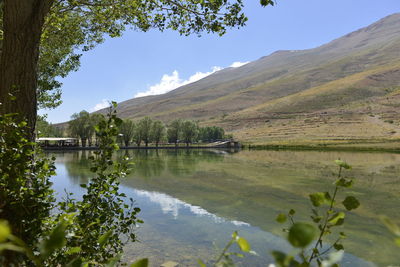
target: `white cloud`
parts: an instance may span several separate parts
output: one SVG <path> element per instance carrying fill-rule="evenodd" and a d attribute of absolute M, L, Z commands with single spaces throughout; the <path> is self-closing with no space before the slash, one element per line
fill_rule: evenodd
<path fill-rule="evenodd" d="M 168 73 L 163 75 L 159 83 L 156 84 L 149 87 L 147 91 L 138 93 L 133 97 L 142 97 L 150 95 L 158 95 L 166 93 L 175 89 L 182 86 L 195 82 L 208 76 L 218 71 L 224 69 L 215 65 L 210 72 L 197 72 L 188 78 L 189 79 L 184 80 L 179 77 L 179 72 L 175 69 L 170 76 Z M 240 62 L 238 61 L 233 63 L 229 66 L 234 68 L 242 66 L 250 62 Z"/>
<path fill-rule="evenodd" d="M 154 85 L 150 86 L 148 90 L 144 92 L 140 92 L 135 95 L 135 97 L 141 97 L 151 95 L 157 95 L 166 93 L 177 88 L 197 81 L 217 71 L 223 69 L 220 67 L 213 67 L 211 71 L 207 72 L 197 72 L 191 76 L 186 80 L 181 79 L 179 76 L 179 73 L 176 69 L 171 75 L 167 74 L 164 74 L 161 79 L 160 82 Z"/>
<path fill-rule="evenodd" d="M 105 99 L 103 99 L 100 103 L 96 104 L 91 110 L 90 108 L 90 112 L 92 112 L 102 109 L 106 108 L 110 106 L 110 104 L 109 100 Z"/>
<path fill-rule="evenodd" d="M 249 61 L 243 62 L 241 62 L 237 61 L 233 63 L 229 66 L 235 68 L 240 67 L 248 63 L 249 63 Z"/>

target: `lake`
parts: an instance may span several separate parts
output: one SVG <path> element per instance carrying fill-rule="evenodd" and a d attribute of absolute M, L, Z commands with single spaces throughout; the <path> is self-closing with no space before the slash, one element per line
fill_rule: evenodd
<path fill-rule="evenodd" d="M 239 266 L 268 266 L 272 261 L 269 251 L 276 250 L 288 251 L 290 247 L 284 237 L 283 226 L 275 221 L 276 215 L 292 208 L 297 212 L 295 216 L 299 221 L 310 221 L 311 207 L 308 197 L 310 193 L 322 191 L 333 191 L 335 176 L 338 170 L 333 161 L 340 158 L 354 167 L 343 174 L 356 178 L 354 187 L 339 194 L 338 200 L 342 201 L 344 193 L 356 196 L 362 204 L 356 211 L 346 214 L 345 224 L 336 231 L 344 231 L 348 237 L 344 242 L 346 253 L 341 266 L 384 266 L 400 264 L 400 249 L 394 245 L 393 236 L 381 223 L 378 216 L 384 214 L 393 218 L 396 222 L 400 223 L 400 154 L 379 153 L 327 152 L 305 151 L 250 151 L 194 150 L 119 150 L 118 155 L 129 155 L 135 163 L 131 173 L 122 182 L 121 190 L 136 201 L 136 205 L 142 209 L 139 216 L 145 222 L 136 230 L 140 241 L 126 246 L 124 260 L 130 262 L 137 258 L 150 257 L 151 266 L 157 266 L 167 261 L 176 261 L 182 266 L 196 266 L 199 258 L 208 261 L 213 260 L 230 238 L 233 231 L 237 231 L 251 243 L 252 249 L 259 255 L 248 255 L 244 258 L 235 258 Z M 79 197 L 84 190 L 78 185 L 88 182 L 90 175 L 88 157 L 91 151 L 74 151 L 68 152 L 51 153 L 56 157 L 57 176 L 53 177 L 54 187 L 60 199 L 64 194 L 64 189 L 75 194 Z"/>

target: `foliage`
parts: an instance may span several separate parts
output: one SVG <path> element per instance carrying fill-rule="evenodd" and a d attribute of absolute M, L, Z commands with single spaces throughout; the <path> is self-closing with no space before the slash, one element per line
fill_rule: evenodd
<path fill-rule="evenodd" d="M 50 123 L 46 121 L 46 116 L 38 116 L 36 122 L 36 127 L 37 137 L 62 137 L 62 130 L 56 127 Z"/>
<path fill-rule="evenodd" d="M 59 208 L 62 212 L 59 218 L 68 214 L 77 214 L 72 218 L 73 222 L 67 229 L 68 233 L 66 243 L 67 248 L 78 248 L 80 257 L 84 259 L 103 263 L 121 253 L 125 242 L 136 240 L 134 229 L 137 223 L 142 222 L 136 216 L 140 209 L 133 206 L 133 200 L 130 198 L 130 206 L 125 202 L 126 195 L 119 192 L 119 180 L 127 175 L 128 169 L 127 163 L 130 158 L 124 158 L 122 162 L 114 162 L 112 158 L 113 152 L 118 148 L 116 141 L 119 132 L 118 128 L 122 124 L 122 120 L 116 117 L 116 111 L 111 109 L 107 120 L 102 121 L 96 126 L 96 130 L 99 140 L 99 148 L 90 159 L 94 162 L 91 171 L 95 174 L 91 179 L 88 185 L 84 184 L 80 185 L 87 190 L 83 197 L 82 201 L 77 201 L 68 197 L 65 202 L 60 203 Z M 71 257 L 65 257 L 69 250 L 65 249 L 58 253 L 55 259 L 55 263 L 65 262 L 65 259 L 71 260 Z M 124 235 L 127 238 L 123 240 Z"/>
<path fill-rule="evenodd" d="M 91 123 L 94 127 L 100 123 L 101 121 L 105 120 L 105 118 L 103 114 L 98 113 L 94 113 L 90 115 Z M 94 138 L 95 136 L 95 146 L 98 146 L 99 140 L 98 136 L 99 137 L 97 132 L 95 130 Z"/>
<path fill-rule="evenodd" d="M 135 135 L 136 128 L 137 128 L 136 124 L 132 121 L 128 119 L 125 120 L 124 119 L 119 127 L 119 131 L 121 135 L 120 139 L 121 139 L 126 147 L 128 147 L 130 143 L 133 139 Z"/>
<path fill-rule="evenodd" d="M 335 183 L 335 188 L 332 195 L 328 192 L 318 192 L 309 195 L 312 206 L 313 206 L 311 218 L 313 222 L 317 227 L 309 223 L 295 222 L 294 219 L 295 212 L 292 208 L 287 214 L 279 214 L 276 219 L 280 223 L 286 222 L 288 218 L 291 224 L 290 229 L 285 229 L 288 233 L 288 241 L 294 248 L 299 248 L 298 259 L 295 259 L 293 255 L 287 255 L 276 250 L 272 253 L 278 265 L 282 267 L 291 266 L 309 266 L 316 264 L 319 266 L 326 266 L 326 262 L 329 260 L 326 256 L 331 250 L 342 251 L 344 247 L 341 241 L 346 237 L 345 232 L 340 232 L 332 245 L 325 245 L 326 239 L 332 232 L 334 228 L 344 224 L 345 213 L 341 210 L 337 201 L 338 193 L 341 189 L 349 188 L 353 185 L 354 179 L 342 175 L 343 169 L 349 169 L 352 167 L 339 159 L 335 161 L 339 168 L 338 174 Z M 354 196 L 346 196 L 341 203 L 346 210 L 350 211 L 359 207 L 360 203 Z M 317 240 L 310 251 L 306 250 L 316 237 Z"/>
<path fill-rule="evenodd" d="M 142 140 L 142 133 L 139 129 L 138 124 L 136 125 L 136 129 L 134 133 L 133 140 L 136 144 L 139 148 L 140 147 Z"/>
<path fill-rule="evenodd" d="M 48 229 L 46 222 L 54 205 L 54 198 L 49 179 L 55 172 L 54 159 L 46 159 L 41 156 L 35 144 L 26 139 L 28 128 L 26 122 L 15 123 L 16 114 L 7 114 L 5 115 L 0 115 L 0 215 L 0 220 L 7 220 L 11 225 L 13 233 L 18 236 L 23 237 L 26 244 L 32 246 L 37 243 L 40 238 L 42 233 Z M 4 254 L 4 258 L 0 257 L 0 266 L 2 262 L 14 263 L 21 260 L 22 255 L 17 256 L 10 252 Z"/>
<path fill-rule="evenodd" d="M 196 140 L 198 133 L 198 124 L 193 121 L 187 120 L 182 123 L 182 137 L 187 146 L 189 146 L 189 144 Z"/>
<path fill-rule="evenodd" d="M 253 253 L 255 252 L 251 251 L 251 247 L 247 240 L 244 238 L 239 236 L 237 231 L 236 233 L 236 230 L 232 235 L 231 239 L 224 248 L 221 253 L 213 264 L 212 266 L 219 267 L 223 267 L 234 266 L 234 263 L 231 257 L 232 256 L 243 258 L 244 256 L 243 254 L 234 252 L 229 252 L 229 250 L 233 244 L 237 244 L 238 248 L 243 252 L 249 253 Z M 207 266 L 203 261 L 199 259 L 198 262 L 201 267 L 205 267 Z"/>
<path fill-rule="evenodd" d="M 147 148 L 148 144 L 151 140 L 151 132 L 153 121 L 150 117 L 145 117 L 139 121 L 138 124 L 138 129 L 137 129 L 140 134 L 141 139 L 145 144 Z"/>
<path fill-rule="evenodd" d="M 93 136 L 95 132 L 94 127 L 94 122 L 91 117 L 90 113 L 84 110 L 79 113 L 74 113 L 71 117 L 72 120 L 69 123 L 69 130 L 72 135 L 80 138 L 81 140 L 82 146 L 84 147 L 86 146 L 86 142 L 88 139 L 89 143 L 89 147 L 91 145 L 91 141 Z"/>
<path fill-rule="evenodd" d="M 166 130 L 165 126 L 162 121 L 157 120 L 155 122 L 154 120 L 151 130 L 151 139 L 156 145 L 157 148 L 159 143 L 159 142 L 165 139 L 166 134 Z"/>
<path fill-rule="evenodd" d="M 181 139 L 188 145 L 193 142 L 198 140 L 207 141 L 219 140 L 224 138 L 225 136 L 223 128 L 215 126 L 199 128 L 196 122 L 189 120 L 184 121 L 177 119 L 173 121 L 166 127 L 162 121 L 158 120 L 154 120 L 149 117 L 145 117 L 136 123 L 128 119 L 124 121 L 120 127 L 120 132 L 119 143 L 123 144 L 127 147 L 133 139 L 138 147 L 143 141 L 147 147 L 149 143 L 154 143 L 157 148 L 160 142 L 166 139 L 171 143 L 177 144 Z"/>
<path fill-rule="evenodd" d="M 65 247 L 66 243 L 66 228 L 72 224 L 71 216 L 68 216 L 58 223 L 47 236 L 40 240 L 39 245 L 39 250 L 35 252 L 22 240 L 12 234 L 11 229 L 7 221 L 0 220 L 0 255 L 5 252 L 12 252 L 20 254 L 18 255 L 23 255 L 31 261 L 35 266 L 40 267 L 49 266 L 49 259 L 53 253 Z M 113 267 L 118 266 L 119 256 L 110 259 L 104 264 L 94 261 L 85 261 L 81 256 L 77 255 L 73 259 L 63 266 L 98 266 Z M 132 267 L 148 267 L 148 259 L 140 259 L 129 266 Z M 77 248 L 72 248 L 67 252 L 69 255 L 74 254 L 78 254 L 80 250 Z M 103 243 L 104 238 L 98 242 Z"/>
<path fill-rule="evenodd" d="M 25 139 L 26 123 L 14 123 L 14 114 L 0 116 L 0 129 L 2 133 L 0 140 L 0 186 L 0 264 L 20 266 L 29 266 L 33 264 L 37 266 L 85 266 L 89 265 L 104 266 L 114 266 L 118 264 L 124 243 L 130 241 L 135 241 L 134 226 L 141 221 L 136 216 L 140 209 L 133 207 L 133 201 L 127 202 L 124 194 L 119 192 L 119 179 L 125 176 L 128 170 L 127 159 L 120 163 L 114 162 L 112 158 L 113 153 L 118 147 L 115 142 L 118 134 L 118 127 L 122 121 L 117 118 L 113 109 L 107 120 L 102 120 L 96 128 L 99 141 L 99 150 L 95 152 L 91 159 L 93 163 L 91 170 L 94 174 L 88 185 L 84 184 L 81 186 L 87 190 L 80 201 L 72 199 L 72 194 L 68 194 L 65 201 L 59 203 L 55 210 L 53 192 L 50 187 L 49 177 L 54 174 L 54 166 L 51 160 L 38 158 L 34 144 Z"/>
<path fill-rule="evenodd" d="M 181 136 L 182 129 L 182 120 L 180 119 L 175 119 L 168 125 L 167 136 L 168 142 L 173 143 L 176 145 Z"/>
<path fill-rule="evenodd" d="M 199 128 L 199 132 L 198 139 L 204 141 L 213 141 L 222 139 L 225 137 L 225 133 L 223 128 L 215 126 L 209 126 L 205 127 L 201 127 Z"/>

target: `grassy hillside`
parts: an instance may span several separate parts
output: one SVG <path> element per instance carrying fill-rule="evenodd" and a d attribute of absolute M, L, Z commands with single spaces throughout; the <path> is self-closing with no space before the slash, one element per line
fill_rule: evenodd
<path fill-rule="evenodd" d="M 400 14 L 395 14 L 315 49 L 288 51 L 279 51 L 238 68 L 228 68 L 215 73 L 197 82 L 184 86 L 165 94 L 132 99 L 119 103 L 119 116 L 137 119 L 146 116 L 151 116 L 167 122 L 175 118 L 196 119 L 203 125 L 221 125 L 242 141 L 260 144 L 283 142 L 298 143 L 345 142 L 387 140 L 394 140 L 400 137 L 399 118 L 397 108 L 400 104 L 399 90 L 400 82 Z"/>

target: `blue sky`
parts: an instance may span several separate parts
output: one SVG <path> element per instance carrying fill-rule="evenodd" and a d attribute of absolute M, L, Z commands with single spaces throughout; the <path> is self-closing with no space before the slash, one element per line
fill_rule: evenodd
<path fill-rule="evenodd" d="M 258 1 L 245 0 L 245 12 L 249 19 L 246 27 L 239 29 L 231 29 L 225 36 L 209 35 L 184 37 L 175 32 L 167 31 L 162 33 L 155 30 L 146 33 L 127 31 L 122 38 L 109 38 L 102 44 L 83 55 L 80 69 L 62 80 L 63 104 L 54 110 L 41 110 L 40 114 L 47 113 L 49 121 L 54 123 L 67 121 L 73 113 L 83 110 L 91 111 L 104 105 L 108 100 L 121 101 L 149 93 L 161 93 L 175 87 L 195 80 L 222 68 L 254 60 L 278 50 L 291 49 L 304 49 L 316 47 L 374 22 L 386 16 L 400 11 L 400 0 L 285 0 L 277 0 L 277 5 L 273 7 L 261 8 Z"/>

